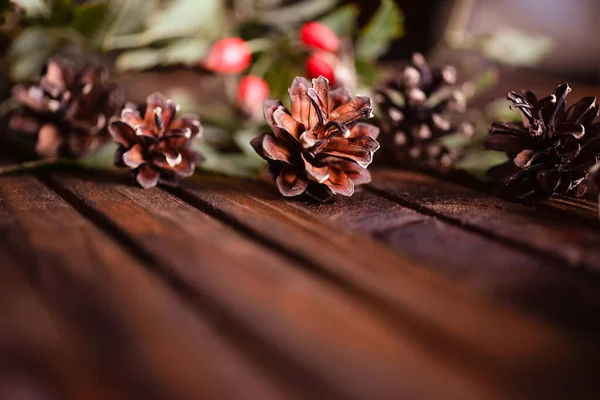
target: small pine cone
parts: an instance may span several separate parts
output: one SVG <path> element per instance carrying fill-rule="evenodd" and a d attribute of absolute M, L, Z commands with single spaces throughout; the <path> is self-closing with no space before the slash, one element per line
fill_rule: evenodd
<path fill-rule="evenodd" d="M 582 196 L 587 190 L 586 178 L 589 170 L 600 158 L 600 123 L 594 123 L 599 109 L 595 97 L 585 97 L 567 109 L 566 98 L 571 89 L 566 83 L 557 87 L 552 95 L 538 100 L 534 93 L 525 90 L 521 95 L 514 92 L 508 93 L 508 99 L 513 102 L 510 108 L 519 108 L 523 121 L 519 123 L 493 123 L 489 129 L 490 135 L 485 144 L 488 149 L 506 152 L 511 160 L 504 164 L 491 168 L 488 172 L 489 177 L 505 184 L 514 197 L 523 198 L 532 196 L 549 197 L 556 193 Z"/>
<path fill-rule="evenodd" d="M 179 106 L 172 100 L 166 99 L 161 93 L 156 93 L 149 96 L 145 106 L 139 109 L 133 104 L 127 104 L 119 121 L 112 122 L 109 126 L 110 133 L 119 146 L 115 156 L 115 165 L 121 167 L 127 167 L 131 169 L 138 183 L 145 189 L 153 187 L 160 183 L 170 186 L 178 186 L 180 179 L 193 175 L 195 168 L 195 164 L 202 161 L 201 155 L 193 150 L 191 146 L 194 139 L 202 134 L 202 127 L 197 117 L 191 116 L 176 118 Z"/>
<path fill-rule="evenodd" d="M 265 102 L 264 108 L 265 118 L 272 131 L 253 139 L 251 143 L 256 152 L 269 163 L 269 174 L 275 180 L 282 195 L 290 197 L 305 193 L 320 201 L 327 201 L 335 194 L 346 196 L 352 196 L 356 185 L 370 182 L 371 176 L 366 168 L 372 161 L 373 153 L 380 147 L 376 139 L 379 133 L 378 127 L 360 121 L 372 116 L 371 100 L 367 97 L 352 97 L 343 87 L 330 91 L 328 80 L 321 76 L 310 82 L 303 78 L 296 78 L 289 90 L 291 101 L 291 113 L 278 101 L 270 100 Z"/>
<path fill-rule="evenodd" d="M 55 57 L 49 60 L 42 73 L 39 85 L 16 85 L 13 89 L 13 98 L 22 105 L 21 109 L 12 116 L 9 123 L 11 130 L 37 135 L 36 151 L 42 158 L 51 158 L 60 157 L 77 158 L 94 152 L 110 139 L 107 128 L 110 120 L 116 115 L 123 105 L 123 93 L 117 85 L 108 82 L 108 72 L 103 66 L 90 63 L 78 70 L 68 61 L 59 57 Z"/>
<path fill-rule="evenodd" d="M 466 96 L 458 90 L 450 90 L 447 86 L 456 83 L 456 69 L 450 65 L 431 69 L 422 55 L 415 52 L 411 61 L 401 69 L 399 76 L 387 82 L 384 88 L 377 91 L 375 98 L 382 115 L 380 119 L 383 140 L 388 161 L 407 166 L 413 166 L 441 171 L 449 169 L 462 155 L 459 150 L 450 148 L 441 143 L 440 139 L 455 134 L 467 136 L 473 135 L 473 127 L 468 123 L 453 124 L 450 117 L 452 113 L 463 113 L 466 108 Z"/>

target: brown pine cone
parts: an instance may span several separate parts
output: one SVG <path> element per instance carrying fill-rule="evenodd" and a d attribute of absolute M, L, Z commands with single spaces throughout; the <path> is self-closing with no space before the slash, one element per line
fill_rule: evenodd
<path fill-rule="evenodd" d="M 582 196 L 587 190 L 586 178 L 589 170 L 600 158 L 600 123 L 594 123 L 599 109 L 595 97 L 585 97 L 567 109 L 566 98 L 571 89 L 566 83 L 557 87 L 552 95 L 538 100 L 532 92 L 526 91 L 521 95 L 514 92 L 508 93 L 508 99 L 513 102 L 510 108 L 519 108 L 524 122 L 518 123 L 493 123 L 489 129 L 490 135 L 485 144 L 487 149 L 503 151 L 512 159 L 508 162 L 493 168 L 487 174 L 493 179 L 503 182 L 516 198 L 525 198 L 531 196 L 549 197 L 555 193 L 568 194 Z"/>
<path fill-rule="evenodd" d="M 144 188 L 150 188 L 156 186 L 158 182 L 171 186 L 177 186 L 180 179 L 193 175 L 195 168 L 195 164 L 202 161 L 200 154 L 192 150 L 191 146 L 194 139 L 202 134 L 202 127 L 197 117 L 191 116 L 176 118 L 179 106 L 172 100 L 166 99 L 160 92 L 148 96 L 146 105 L 138 110 L 135 104 L 127 104 L 119 121 L 112 122 L 109 126 L 109 130 L 115 142 L 120 145 L 115 155 L 115 165 L 121 167 L 127 167 L 131 169 L 138 183 Z"/>
<path fill-rule="evenodd" d="M 382 140 L 385 144 L 386 158 L 388 162 L 437 170 L 445 170 L 452 166 L 462 155 L 460 151 L 445 146 L 439 139 L 456 134 L 467 136 L 473 135 L 473 127 L 468 123 L 452 124 L 451 113 L 463 113 L 466 108 L 466 97 L 462 92 L 450 89 L 446 86 L 456 83 L 456 69 L 450 65 L 431 69 L 422 55 L 415 52 L 411 61 L 401 69 L 398 77 L 386 82 L 385 87 L 377 91 L 375 98 L 381 113 L 380 122 L 382 129 Z"/>
<path fill-rule="evenodd" d="M 276 182 L 280 192 L 285 196 L 296 196 L 305 193 L 320 201 L 327 201 L 335 194 L 351 196 L 356 185 L 370 182 L 371 176 L 366 168 L 372 161 L 373 153 L 380 147 L 376 139 L 379 133 L 378 127 L 360 121 L 372 116 L 371 100 L 367 97 L 352 97 L 345 89 L 340 88 L 330 91 L 327 79 L 321 76 L 311 83 L 304 78 L 296 78 L 289 90 L 291 101 L 291 113 L 278 101 L 270 100 L 265 102 L 264 108 L 265 118 L 272 131 L 253 139 L 251 143 L 256 152 L 269 163 L 269 174 Z"/>
<path fill-rule="evenodd" d="M 42 158 L 66 157 L 75 158 L 92 153 L 110 139 L 107 128 L 109 122 L 119 111 L 124 103 L 123 94 L 117 85 L 108 82 L 108 72 L 103 66 L 90 63 L 78 70 L 68 61 L 59 57 L 50 59 L 44 69 L 38 86 L 20 84 L 13 87 L 13 98 L 22 105 L 21 110 L 11 117 L 10 126 L 12 130 L 37 135 L 36 151 Z"/>

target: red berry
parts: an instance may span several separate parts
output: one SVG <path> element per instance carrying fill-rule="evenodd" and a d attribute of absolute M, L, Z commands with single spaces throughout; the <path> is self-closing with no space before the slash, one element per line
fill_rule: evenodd
<path fill-rule="evenodd" d="M 251 52 L 246 42 L 240 38 L 236 37 L 222 39 L 215 44 L 203 64 L 204 67 L 210 70 L 226 74 L 234 74 L 242 72 L 249 66 L 252 57 Z"/>
<path fill-rule="evenodd" d="M 340 45 L 340 41 L 337 35 L 332 30 L 322 23 L 316 22 L 309 22 L 302 27 L 300 34 L 302 42 L 308 47 L 329 52 L 337 52 Z"/>
<path fill-rule="evenodd" d="M 268 98 L 270 91 L 269 85 L 265 80 L 258 76 L 248 75 L 239 82 L 237 95 L 238 105 L 244 110 L 251 114 L 258 112 L 260 114 L 262 111 L 264 101 Z"/>
<path fill-rule="evenodd" d="M 329 80 L 330 84 L 335 84 L 334 66 L 336 59 L 329 53 L 318 52 L 312 54 L 307 58 L 306 63 L 306 67 L 307 75 L 312 79 L 322 76 Z"/>

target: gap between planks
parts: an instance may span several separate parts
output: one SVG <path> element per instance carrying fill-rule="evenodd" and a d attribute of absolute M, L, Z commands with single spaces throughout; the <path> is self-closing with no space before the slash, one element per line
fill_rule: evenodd
<path fill-rule="evenodd" d="M 239 225 L 236 218 L 227 217 L 228 214 L 225 212 L 221 210 L 221 212 L 220 213 L 216 213 L 218 218 L 224 218 L 224 216 L 225 216 L 227 220 L 226 222 L 230 222 L 228 223 L 231 224 L 233 219 L 234 224 L 236 227 L 239 226 Z M 207 211 L 211 212 L 212 211 L 213 216 L 215 216 L 214 209 L 211 205 L 210 201 L 203 201 L 204 206 L 200 207 L 201 211 Z M 254 231 L 250 229 L 251 230 L 246 231 L 246 234 L 249 234 L 254 235 L 255 232 Z M 434 336 L 435 341 L 436 340 L 441 339 L 443 338 L 440 336 Z M 193 205 L 197 206 L 198 201 L 194 201 L 194 203 Z M 90 204 L 86 204 L 85 207 L 88 208 L 90 207 Z M 489 352 L 491 350 L 488 348 L 485 350 Z M 134 243 L 135 243 L 135 241 L 133 241 L 129 244 Z M 186 200 L 186 201 L 190 200 L 189 198 L 184 200 Z M 440 323 L 440 321 L 436 321 L 436 323 Z M 207 208 L 206 205 L 207 205 L 211 206 Z M 462 335 L 463 334 L 465 333 L 463 329 Z M 422 330 L 420 333 L 421 334 L 423 334 Z M 70 199 L 70 201 L 73 201 L 73 199 Z M 429 343 L 430 346 L 433 343 Z M 492 353 L 495 353 L 495 351 L 492 351 Z M 452 341 L 452 337 L 450 340 Z M 111 228 L 110 228 L 111 230 L 113 229 Z M 481 343 L 478 344 L 481 345 Z M 483 346 L 486 347 L 488 346 Z"/>
<path fill-rule="evenodd" d="M 85 201 L 85 196 L 74 193 L 63 185 L 60 180 L 48 175 L 40 175 L 38 179 L 69 204 L 83 216 L 108 235 L 140 261 L 148 270 L 162 278 L 181 299 L 194 308 L 218 330 L 236 350 L 244 354 L 259 368 L 299 393 L 306 391 L 311 397 L 318 398 L 343 398 L 336 391 L 318 377 L 292 364 L 254 335 L 252 331 L 248 331 L 223 311 L 221 306 L 202 294 L 192 285 L 187 282 L 165 265 L 117 224 L 91 203 Z"/>
<path fill-rule="evenodd" d="M 373 182 L 368 185 L 368 189 L 379 195 L 413 210 L 439 219 L 447 223 L 499 242 L 516 249 L 528 252 L 556 267 L 564 270 L 585 280 L 600 282 L 600 260 L 598 262 L 600 238 L 598 221 L 590 216 L 583 221 L 577 212 L 569 213 L 565 207 L 561 209 L 553 202 L 538 203 L 537 208 L 507 201 L 486 193 L 437 178 L 408 171 L 388 170 L 375 170 Z"/>
<path fill-rule="evenodd" d="M 222 339 L 220 332 L 203 317 L 194 312 L 157 277 L 147 273 L 113 241 L 53 192 L 32 177 L 2 177 L 0 213 L 3 239 L 0 245 L 2 283 L 7 285 L 1 293 L 12 293 L 20 286 L 35 290 L 35 294 L 62 333 L 54 335 L 65 339 L 54 345 L 56 360 L 49 358 L 54 365 L 63 360 L 69 371 L 53 368 L 47 373 L 60 373 L 59 382 L 70 394 L 67 398 L 113 399 L 142 398 L 152 399 L 214 397 L 225 395 L 237 397 L 250 390 L 262 397 L 277 399 L 283 396 L 281 388 L 270 380 L 253 362 L 248 360 Z M 21 344 L 26 351 L 38 338 L 47 337 L 42 319 L 28 317 L 8 320 L 13 325 L 3 325 L 0 335 L 5 341 L 15 324 L 29 324 L 30 335 L 16 335 L 7 342 Z M 21 352 L 14 355 L 15 361 L 28 354 Z M 82 364 L 74 366 L 69 357 Z M 17 298 L 9 297 L 18 304 Z"/>
<path fill-rule="evenodd" d="M 411 358 L 412 357 L 413 359 L 413 363 L 411 364 L 411 368 L 416 369 L 418 364 L 423 364 L 421 363 L 425 360 L 414 359 L 414 356 L 410 356 L 409 357 L 410 352 L 408 353 L 403 355 L 402 360 L 404 362 L 408 362 Z M 139 190 L 131 189 L 127 189 L 127 193 L 135 195 L 140 194 L 141 197 L 138 198 L 138 200 L 143 201 L 147 201 L 149 198 L 151 192 L 146 192 L 142 194 L 141 195 Z M 85 195 L 80 191 L 83 190 L 84 192 L 87 190 L 90 195 L 92 193 L 89 190 L 85 189 L 86 184 L 81 182 L 77 183 L 78 182 L 75 182 L 76 190 L 79 195 Z M 541 337 L 539 336 L 539 332 L 536 332 L 536 336 L 535 343 L 539 345 L 543 344 L 544 340 L 543 339 L 540 343 Z M 327 374 L 331 374 L 332 371 L 328 371 L 332 366 L 331 362 L 326 364 L 327 367 L 325 371 Z M 344 369 L 349 367 L 355 368 L 355 366 L 349 365 L 344 365 L 344 363 L 343 363 L 337 368 L 341 368 Z M 535 387 L 536 385 L 531 385 L 531 380 L 532 376 L 530 374 L 527 380 L 529 387 Z M 460 363 L 459 363 L 452 366 L 452 370 L 455 371 L 461 365 Z M 212 271 L 218 272 L 220 268 L 215 268 L 215 266 L 212 267 L 214 268 L 210 268 L 209 272 Z M 207 286 L 205 285 L 209 285 L 208 287 L 210 290 L 210 283 L 206 283 L 202 282 L 204 286 L 202 287 L 206 290 Z M 366 319 L 370 319 L 364 315 L 358 320 L 364 321 Z M 110 204 L 113 204 L 114 198 L 114 194 L 111 198 L 111 200 Z M 269 321 L 269 323 L 273 323 L 273 318 L 270 318 L 266 321 Z M 352 331 L 350 331 L 344 334 L 347 336 L 350 334 L 350 337 Z M 415 376 L 411 376 L 411 379 L 415 379 L 419 376 L 417 375 Z M 346 376 L 346 379 L 343 380 L 344 384 L 346 384 L 348 380 Z M 325 303 L 320 307 L 326 307 L 327 309 L 327 303 Z M 363 386 L 362 387 L 354 388 L 357 389 L 364 390 Z M 428 375 L 431 373 L 429 369 L 426 369 Z M 531 347 L 528 346 L 527 350 L 531 352 Z M 246 297 L 245 302 L 252 299 Z M 413 342 L 415 338 L 411 337 L 410 341 Z M 68 186 L 72 187 L 74 185 L 72 184 L 68 184 Z M 504 385 L 506 385 L 507 384 L 505 380 L 503 380 Z M 378 342 L 382 339 L 380 339 L 372 343 L 374 343 Z M 305 298 L 305 300 L 310 300 L 310 298 Z M 351 349 L 349 348 L 345 351 L 350 351 Z M 390 385 L 390 381 L 385 384 Z M 208 276 L 204 276 L 204 278 L 209 278 Z M 97 188 L 93 191 L 96 192 L 98 188 Z M 321 370 L 323 374 L 323 370 L 321 367 L 320 372 Z M 436 355 L 436 359 L 440 357 Z M 479 365 L 479 369 L 481 369 L 481 365 Z M 281 329 L 282 327 L 281 326 L 277 329 Z M 323 349 L 320 349 L 322 350 L 321 351 L 317 353 L 321 353 Z M 383 353 L 378 356 L 383 356 Z M 388 358 L 389 354 L 385 356 Z M 319 355 L 317 359 L 322 356 Z M 95 201 L 100 201 L 100 199 L 99 199 Z M 371 350 L 375 350 L 375 346 L 374 348 Z M 310 351 L 308 347 L 307 351 Z M 384 371 L 380 371 L 380 375 L 382 372 Z M 486 377 L 490 379 L 490 376 Z M 512 386 L 510 383 L 508 386 Z M 522 386 L 520 390 L 523 390 Z M 355 306 L 357 308 L 361 308 L 356 306 Z M 411 345 L 411 349 L 412 347 L 414 345 Z M 313 293 L 317 294 L 317 292 Z M 354 328 L 356 329 L 358 326 Z M 363 371 L 363 373 L 365 372 L 367 371 Z M 538 390 L 540 389 L 538 386 Z M 438 361 L 435 362 L 439 362 L 439 359 Z M 420 373 L 423 373 L 423 369 L 422 372 Z M 375 354 L 372 355 L 375 356 Z M 406 382 L 403 383 L 406 384 Z M 372 329 L 374 328 L 369 328 Z M 525 332 L 520 332 L 523 333 Z M 545 354 L 545 349 L 544 352 Z M 381 376 L 380 379 L 382 378 Z M 396 385 L 398 384 L 397 382 Z"/>
<path fill-rule="evenodd" d="M 268 228 L 256 229 L 256 223 L 254 227 L 248 227 L 247 225 L 251 218 L 249 215 L 244 216 L 239 212 L 246 209 L 251 209 L 255 207 L 259 204 L 261 204 L 265 207 L 259 207 L 253 211 L 260 214 L 264 220 L 271 213 L 275 214 L 284 212 L 266 201 L 258 200 L 255 199 L 253 195 L 248 196 L 238 195 L 235 192 L 227 191 L 227 196 L 218 198 L 207 194 L 207 188 L 209 193 L 210 191 L 211 185 L 202 184 L 206 181 L 201 179 L 197 188 L 195 186 L 191 198 L 189 191 L 191 185 L 188 185 L 186 192 L 189 192 L 183 196 L 184 200 L 193 204 L 201 209 L 220 207 L 220 211 L 230 215 L 229 218 L 232 218 L 236 220 L 236 225 L 246 225 L 245 229 L 250 230 L 253 234 L 257 234 L 261 236 L 261 241 L 270 243 L 273 239 L 272 237 L 265 240 L 265 235 L 269 235 Z M 334 274 L 342 275 L 346 282 L 346 284 L 353 288 L 353 290 L 368 298 L 373 297 L 369 287 L 371 282 L 368 276 L 363 276 L 363 283 L 356 285 L 352 278 L 347 275 L 350 271 L 346 270 L 341 274 L 339 270 L 335 272 L 335 266 L 329 273 L 334 270 Z M 297 224 L 296 227 L 301 230 L 305 226 L 304 222 L 309 221 L 306 223 L 315 223 L 309 215 L 304 213 L 298 218 L 296 217 L 292 218 L 292 223 L 297 223 L 301 221 L 304 223 Z M 404 325 L 409 321 L 412 323 L 416 323 L 415 328 L 418 329 L 419 324 L 424 321 L 417 322 L 413 318 L 411 321 L 411 316 L 404 313 L 397 314 L 400 309 L 396 308 L 396 317 L 400 317 Z M 326 227 L 319 224 L 315 224 L 326 231 L 326 237 L 331 239 L 334 243 L 336 236 L 347 236 L 349 235 L 342 234 L 338 231 L 332 231 Z M 355 239 L 359 239 L 360 247 L 364 248 L 365 252 L 369 251 L 365 249 L 372 249 L 369 239 L 355 237 Z M 324 266 L 318 263 L 316 264 L 314 258 L 312 259 L 308 259 L 311 263 L 316 265 L 319 264 L 318 268 L 323 268 L 327 270 L 332 268 L 331 264 Z M 275 235 L 280 242 L 277 246 L 279 248 L 281 243 L 286 240 L 282 239 L 282 238 L 287 236 L 282 232 Z M 449 339 L 446 337 L 442 337 L 436 336 L 429 339 L 432 339 L 437 342 L 442 342 Z M 233 208 L 225 206 L 223 202 L 231 201 L 234 203 L 241 201 L 241 203 L 237 203 Z M 284 210 L 287 214 L 284 218 L 291 218 L 289 214 L 294 214 L 289 208 Z M 284 247 L 289 253 L 290 250 L 299 254 L 298 249 L 295 250 L 290 248 L 289 244 Z M 328 239 L 323 239 L 317 232 L 308 232 L 314 234 L 318 238 L 324 240 L 326 244 Z M 406 264 L 406 260 L 395 258 L 396 262 L 400 264 Z M 355 253 L 348 255 L 349 259 L 357 255 L 361 259 L 360 255 Z M 426 331 L 419 331 L 424 336 L 432 332 L 425 332 L 430 329 L 426 329 Z M 227 186 L 227 180 L 221 180 L 221 184 Z M 355 263 L 352 266 L 360 270 L 361 266 L 360 266 Z M 457 348 L 461 348 L 456 342 L 453 342 L 453 346 Z M 381 260 L 372 259 L 374 260 L 370 260 L 376 263 Z M 383 254 L 380 250 L 377 255 L 381 256 Z M 244 186 L 245 189 L 252 185 L 249 184 Z M 306 253 L 310 253 L 310 249 L 305 249 Z M 351 250 L 346 245 L 345 251 Z M 401 291 L 400 286 L 406 286 L 401 284 L 397 289 Z M 470 341 L 469 345 L 473 345 L 475 343 Z M 248 195 L 249 191 L 245 191 L 245 195 Z M 376 303 L 381 306 L 381 301 Z M 226 209 L 228 210 L 226 212 L 222 211 Z M 234 217 L 230 214 L 236 214 Z M 239 221 L 243 220 L 245 224 Z M 450 332 L 444 332 L 446 335 Z M 272 199 L 267 196 L 268 200 Z M 255 200 L 254 202 L 247 200 Z M 299 252 L 303 252 L 301 248 Z M 281 218 L 281 215 L 277 216 Z M 328 243 L 330 246 L 332 243 Z M 362 267 L 366 267 L 363 264 Z M 420 328 L 423 328 L 422 324 Z M 351 260 L 346 260 L 347 262 Z M 349 281 L 348 278 L 351 278 Z M 413 263 L 412 267 L 414 267 Z"/>

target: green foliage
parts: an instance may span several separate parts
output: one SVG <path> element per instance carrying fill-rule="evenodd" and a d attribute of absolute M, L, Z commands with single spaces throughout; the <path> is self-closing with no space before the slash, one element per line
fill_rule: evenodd
<path fill-rule="evenodd" d="M 390 42 L 395 39 L 402 37 L 404 33 L 403 23 L 404 17 L 402 13 L 393 0 L 382 0 L 382 4 L 374 16 L 358 37 L 356 45 L 356 55 L 358 59 L 369 60 L 374 60 L 381 56 L 388 48 Z"/>
<path fill-rule="evenodd" d="M 48 34 L 47 30 L 42 27 L 32 27 L 25 30 L 17 37 L 13 43 L 9 53 L 10 64 L 8 74 L 15 81 L 26 81 L 38 76 L 42 67 L 49 57 L 53 55 L 58 48 L 61 40 L 52 35 Z"/>
<path fill-rule="evenodd" d="M 145 20 L 137 20 L 134 24 L 127 20 L 127 15 L 134 11 L 128 6 L 120 10 L 117 24 L 111 30 L 105 39 L 104 44 L 104 50 L 128 50 L 121 54 L 116 63 L 119 70 L 137 70 L 146 69 L 158 66 L 175 64 L 192 65 L 197 63 L 205 56 L 214 40 L 219 37 L 226 25 L 225 14 L 225 4 L 223 0 L 174 0 L 165 9 L 155 8 L 153 12 L 147 14 Z M 140 27 L 141 31 L 133 32 Z M 146 6 L 141 8 L 150 8 Z M 129 33 L 126 28 L 130 29 Z"/>
<path fill-rule="evenodd" d="M 118 71 L 137 71 L 172 65 L 195 65 L 206 56 L 215 41 L 227 36 L 240 36 L 246 40 L 254 56 L 249 73 L 263 77 L 269 85 L 272 97 L 288 102 L 287 89 L 296 76 L 305 75 L 305 61 L 309 51 L 299 42 L 299 30 L 304 22 L 320 20 L 343 38 L 342 50 L 336 55 L 350 78 L 347 83 L 353 92 L 357 83 L 363 94 L 378 77 L 377 58 L 386 51 L 392 39 L 402 36 L 402 14 L 392 0 L 383 0 L 380 8 L 364 30 L 357 32 L 358 6 L 351 4 L 336 8 L 341 0 L 309 0 L 294 2 L 283 0 L 98 0 L 84 3 L 73 0 L 14 0 L 25 12 L 9 51 L 3 68 L 12 81 L 36 80 L 43 64 L 55 53 L 82 60 L 93 58 L 113 62 Z M 201 114 L 206 139 L 199 149 L 209 158 L 202 168 L 224 174 L 251 177 L 256 176 L 265 163 L 248 144 L 250 139 L 260 134 L 265 128 L 258 122 L 246 117 L 236 108 L 235 101 L 238 76 L 224 77 L 226 96 L 209 104 L 197 105 L 188 92 L 186 110 Z M 84 166 L 106 168 L 111 165 L 114 148 L 108 147 L 80 162 Z M 355 69 L 358 76 L 357 82 L 351 82 Z"/>
<path fill-rule="evenodd" d="M 356 4 L 349 4 L 337 9 L 323 18 L 322 18 L 320 22 L 327 26 L 340 37 L 352 37 L 355 32 L 360 9 Z"/>
<path fill-rule="evenodd" d="M 550 53 L 553 47 L 553 43 L 551 39 L 543 35 L 536 35 L 527 33 L 511 28 L 505 28 L 492 35 L 481 38 L 479 44 L 480 48 L 485 55 L 499 63 L 514 67 L 521 66 L 535 66 Z"/>
<path fill-rule="evenodd" d="M 73 15 L 70 23 L 70 27 L 89 40 L 94 43 L 99 43 L 102 38 L 101 34 L 103 29 L 106 25 L 106 21 L 110 15 L 110 6 L 106 3 L 92 3 L 73 8 Z"/>
<path fill-rule="evenodd" d="M 217 30 L 223 27 L 225 5 L 223 0 L 173 0 L 164 10 L 156 9 L 144 23 L 144 31 L 137 33 L 132 33 L 110 37 L 105 42 L 105 49 L 109 50 L 133 48 L 151 45 L 155 42 L 164 40 L 202 35 L 216 37 Z"/>
<path fill-rule="evenodd" d="M 502 164 L 508 160 L 508 158 L 505 153 L 494 151 L 487 151 L 483 148 L 478 151 L 472 151 L 466 154 L 466 156 L 457 163 L 454 167 L 456 170 L 460 170 L 468 172 L 476 178 L 484 181 L 486 173 L 491 167 Z"/>
<path fill-rule="evenodd" d="M 284 32 L 295 30 L 303 22 L 316 19 L 339 3 L 339 0 L 307 0 L 300 2 L 285 6 L 281 6 L 271 9 L 262 9 L 253 16 L 262 24 L 274 26 Z"/>

